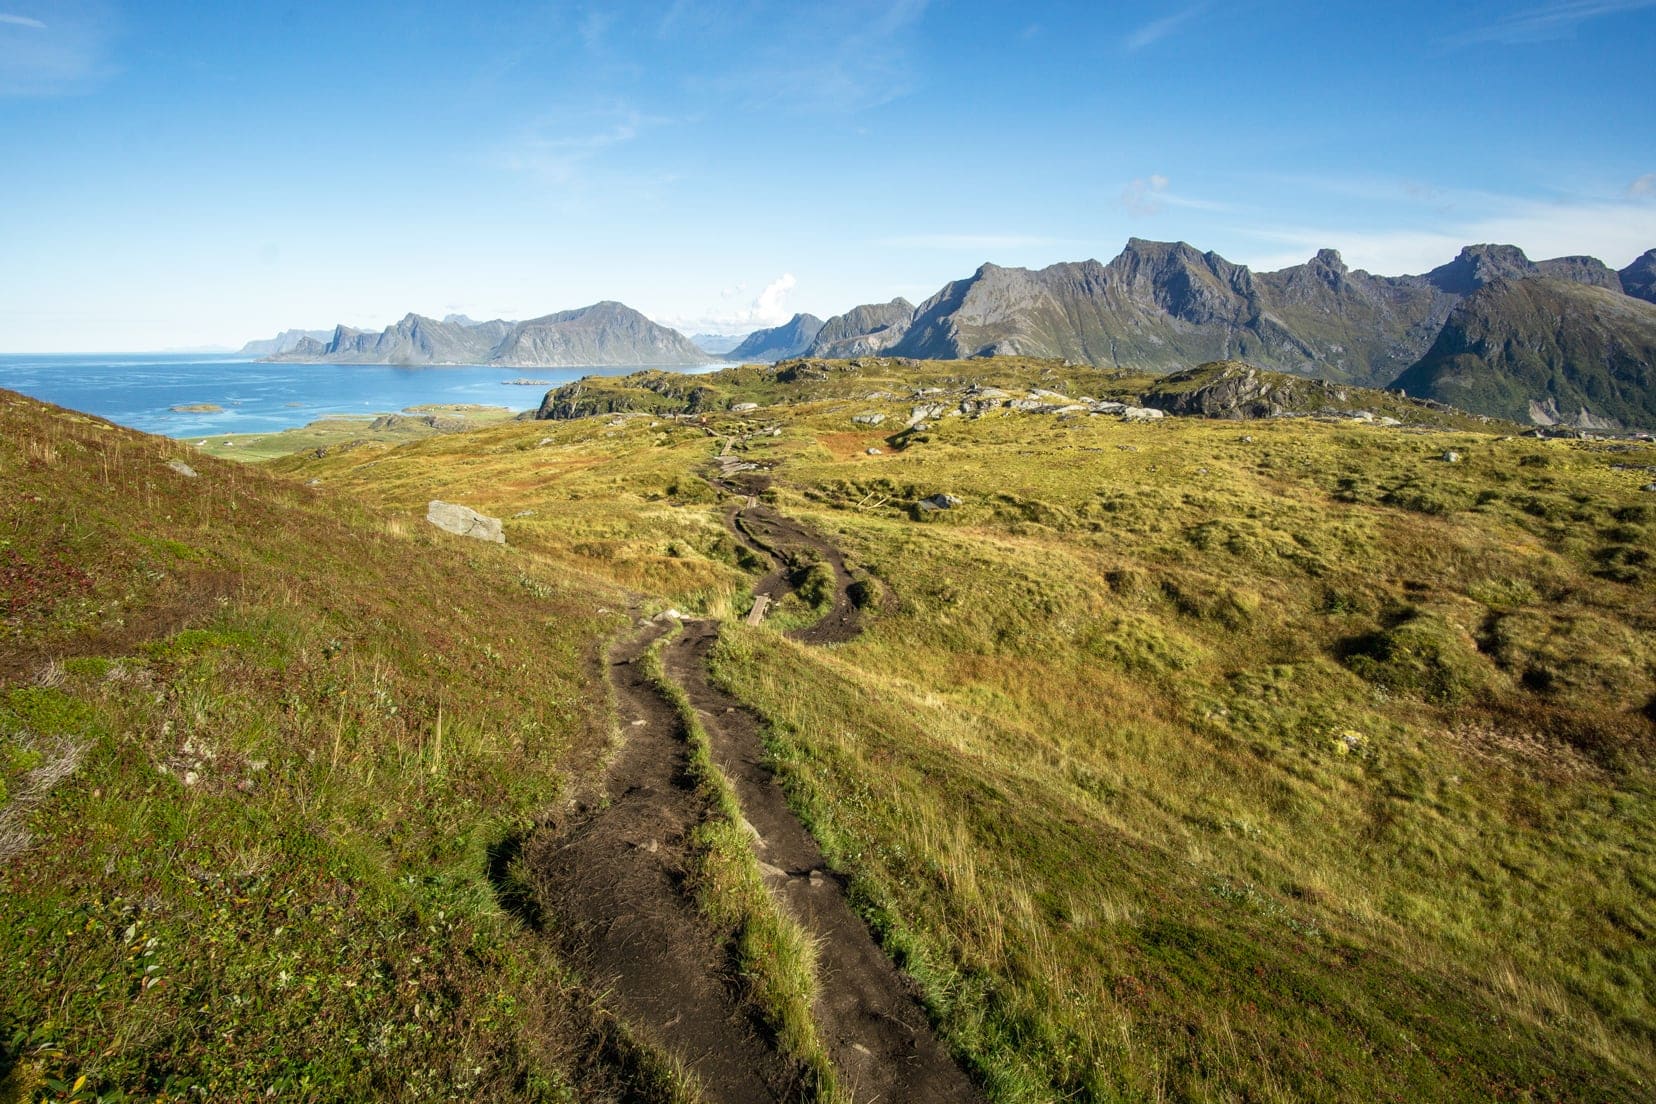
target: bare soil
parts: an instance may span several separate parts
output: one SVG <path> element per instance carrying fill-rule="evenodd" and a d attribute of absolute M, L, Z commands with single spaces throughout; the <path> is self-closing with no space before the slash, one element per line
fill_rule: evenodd
<path fill-rule="evenodd" d="M 681 721 L 634 661 L 667 629 L 653 624 L 615 647 L 610 654 L 610 672 L 624 741 L 605 778 L 603 791 L 587 795 L 557 823 L 545 825 L 530 841 L 525 854 L 554 934 L 592 989 L 607 993 L 607 1003 L 640 1035 L 693 1070 L 710 1101 L 781 1101 L 787 1099 L 792 1072 L 744 1010 L 730 974 L 730 955 L 704 923 L 685 884 L 690 833 L 709 813 L 688 775 L 688 747 Z"/>

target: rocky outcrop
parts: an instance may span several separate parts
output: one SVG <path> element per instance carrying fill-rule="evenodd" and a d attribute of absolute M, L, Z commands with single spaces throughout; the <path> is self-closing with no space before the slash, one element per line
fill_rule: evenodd
<path fill-rule="evenodd" d="M 724 359 L 745 363 L 772 362 L 802 355 L 808 351 L 824 326 L 824 321 L 810 314 L 796 314 L 786 323 L 777 327 L 755 331 L 733 349 L 724 355 Z"/>
<path fill-rule="evenodd" d="M 1232 361 L 1212 363 L 1165 377 L 1142 400 L 1144 406 L 1174 415 L 1237 420 L 1276 417 L 1292 413 L 1307 413 L 1347 400 L 1343 389 L 1326 381 L 1305 379 L 1261 370 L 1250 364 Z"/>
<path fill-rule="evenodd" d="M 241 356 L 264 357 L 291 352 L 300 346 L 301 342 L 309 340 L 320 346 L 331 338 L 333 330 L 316 330 L 289 329 L 279 332 L 274 339 L 254 340 L 248 341 L 240 351 Z"/>
<path fill-rule="evenodd" d="M 1538 424 L 1656 427 L 1656 305 L 1614 290 L 1555 278 L 1496 279 L 1458 305 L 1425 357 L 1397 378 L 1393 387 L 1415 397 L 1432 399 L 1465 409 Z"/>
<path fill-rule="evenodd" d="M 466 506 L 431 499 L 428 505 L 427 521 L 442 530 L 459 535 L 497 543 L 505 543 L 501 519 L 484 515 Z"/>
<path fill-rule="evenodd" d="M 818 358 L 843 359 L 878 354 L 893 346 L 902 338 L 915 314 L 914 304 L 900 297 L 887 303 L 863 305 L 829 319 L 819 330 L 806 355 Z"/>

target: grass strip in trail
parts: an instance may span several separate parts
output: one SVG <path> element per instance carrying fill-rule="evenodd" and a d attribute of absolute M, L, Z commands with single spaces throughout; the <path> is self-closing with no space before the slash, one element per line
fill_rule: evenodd
<path fill-rule="evenodd" d="M 645 673 L 676 712 L 689 744 L 689 773 L 709 805 L 710 814 L 692 833 L 692 879 L 698 901 L 708 918 L 733 939 L 738 968 L 750 1000 L 775 1037 L 778 1050 L 797 1067 L 803 1099 L 848 1104 L 851 1098 L 839 1089 L 835 1069 L 822 1042 L 812 1011 L 817 995 L 815 947 L 800 925 L 786 915 L 768 891 L 752 846 L 753 835 L 733 788 L 714 762 L 708 735 L 686 693 L 665 671 L 660 655 L 665 638 L 652 644 L 641 660 Z"/>
<path fill-rule="evenodd" d="M 727 940 L 706 921 L 684 886 L 699 862 L 701 830 L 717 812 L 695 772 L 684 725 L 644 669 L 646 650 L 666 628 L 662 623 L 646 623 L 642 630 L 618 642 L 608 654 L 622 736 L 619 749 L 601 776 L 591 779 L 572 808 L 539 826 L 525 841 L 519 869 L 547 930 L 592 988 L 606 993 L 603 1003 L 652 1049 L 668 1055 L 688 1075 L 687 1097 L 709 1101 L 782 1101 L 798 1079 L 789 1063 L 779 1059 L 730 983 Z"/>

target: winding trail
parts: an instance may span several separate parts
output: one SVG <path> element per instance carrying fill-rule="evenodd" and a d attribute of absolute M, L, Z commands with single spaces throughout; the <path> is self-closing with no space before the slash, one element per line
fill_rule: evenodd
<path fill-rule="evenodd" d="M 684 883 L 690 834 L 710 813 L 687 773 L 689 752 L 681 719 L 634 661 L 668 631 L 660 622 L 642 622 L 640 631 L 614 648 L 609 669 L 625 740 L 598 793 L 587 795 L 564 820 L 537 834 L 527 856 L 569 954 L 634 1029 L 694 1071 L 708 1100 L 735 1103 L 793 1099 L 800 1082 L 745 1011 L 728 950 L 707 930 Z M 765 764 L 760 718 L 711 683 L 707 658 L 720 633 L 717 621 L 688 621 L 662 653 L 666 675 L 683 689 L 709 738 L 715 763 L 736 790 L 768 888 L 818 946 L 818 996 L 812 1015 L 853 1104 L 948 1104 L 983 1100 L 931 1029 L 910 980 L 895 967 L 848 904 L 844 878 L 828 868 L 815 841 L 790 810 L 779 782 Z M 735 538 L 774 563 L 754 591 L 774 600 L 789 588 L 790 569 L 813 560 L 830 564 L 836 579 L 833 605 L 821 621 L 788 635 L 809 645 L 844 642 L 860 632 L 862 613 L 850 597 L 851 578 L 839 548 L 753 498 L 731 469 L 752 470 L 728 458 L 728 443 L 710 483 L 737 498 L 724 517 Z"/>

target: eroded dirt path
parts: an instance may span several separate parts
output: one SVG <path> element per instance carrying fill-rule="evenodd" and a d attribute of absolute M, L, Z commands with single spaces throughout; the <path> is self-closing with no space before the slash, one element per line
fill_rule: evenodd
<path fill-rule="evenodd" d="M 525 853 L 566 954 L 632 1029 L 694 1071 L 709 1101 L 737 1103 L 790 1100 L 799 1089 L 790 1069 L 744 1009 L 729 950 L 701 919 L 686 880 L 691 833 L 710 813 L 688 774 L 689 747 L 681 718 L 636 662 L 671 626 L 648 622 L 609 653 L 609 677 L 615 693 L 623 742 L 601 786 L 533 836 Z M 737 792 L 768 887 L 818 947 L 818 998 L 812 1014 L 853 1104 L 978 1102 L 983 1099 L 932 1031 L 910 981 L 892 963 L 848 904 L 843 877 L 828 869 L 814 839 L 789 808 L 781 787 L 764 762 L 760 718 L 710 683 L 707 658 L 719 631 L 715 621 L 691 621 L 663 650 L 665 673 L 685 691 L 708 734 L 716 763 Z M 852 577 L 837 546 L 756 500 L 749 487 L 731 480 L 733 463 L 722 457 L 714 485 L 736 497 L 725 518 L 736 539 L 774 564 L 754 590 L 775 600 L 791 589 L 793 573 L 814 562 L 830 564 L 835 578 L 833 604 L 821 621 L 788 635 L 807 644 L 848 641 L 861 630 L 862 613 L 851 598 Z"/>
<path fill-rule="evenodd" d="M 689 751 L 681 721 L 635 661 L 668 627 L 652 624 L 611 650 L 609 661 L 624 742 L 607 772 L 602 793 L 587 794 L 559 823 L 547 825 L 533 837 L 526 856 L 557 928 L 553 933 L 587 981 L 634 1030 L 694 1071 L 709 1101 L 759 1102 L 787 1100 L 789 1069 L 744 1012 L 729 973 L 729 953 L 702 920 L 685 881 L 690 834 L 708 812 L 687 773 Z"/>
<path fill-rule="evenodd" d="M 814 839 L 790 810 L 779 782 L 765 764 L 759 719 L 709 682 L 707 655 L 718 635 L 716 622 L 686 622 L 685 631 L 668 644 L 664 658 L 667 672 L 687 693 L 711 742 L 715 761 L 735 788 L 745 816 L 758 834 L 754 846 L 770 889 L 818 945 L 818 1000 L 813 1012 L 832 1059 L 855 1104 L 905 1101 L 938 1103 L 982 1099 L 932 1031 L 910 983 L 875 942 L 863 921 L 849 907 L 843 878 L 828 868 Z"/>

